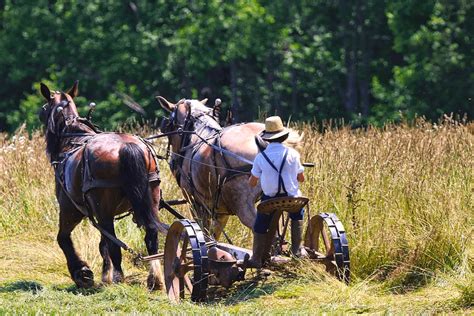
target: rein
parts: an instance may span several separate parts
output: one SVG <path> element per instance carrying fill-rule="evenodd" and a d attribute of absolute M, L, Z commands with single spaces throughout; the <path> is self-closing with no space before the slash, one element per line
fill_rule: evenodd
<path fill-rule="evenodd" d="M 155 135 L 149 136 L 143 139 L 150 140 L 151 140 L 167 136 L 171 135 L 180 134 L 178 135 L 187 134 L 192 134 L 196 132 L 192 131 L 185 131 L 181 128 L 179 128 L 175 131 L 173 131 L 162 133 Z"/>
<path fill-rule="evenodd" d="M 194 134 L 200 138 L 201 140 L 202 141 L 207 144 L 207 145 L 220 152 L 228 155 L 241 161 L 242 162 L 252 165 L 253 165 L 253 161 L 251 161 L 230 151 L 223 148 L 210 143 L 205 139 L 199 135 L 194 132 Z"/>
<path fill-rule="evenodd" d="M 186 156 L 176 153 L 172 153 L 172 155 L 177 156 L 184 159 L 191 161 L 198 164 L 210 167 L 217 169 L 226 170 L 224 171 L 229 171 L 237 173 L 246 174 L 250 174 L 250 172 L 243 171 L 241 170 L 228 168 L 224 167 L 220 167 L 194 160 L 194 159 L 186 157 Z"/>
<path fill-rule="evenodd" d="M 195 135 L 203 142 L 207 145 L 216 150 L 220 152 L 228 155 L 240 161 L 248 164 L 253 165 L 253 161 L 247 159 L 221 147 L 208 142 L 209 141 L 194 131 L 184 131 L 181 127 L 175 131 L 172 131 L 150 136 L 145 138 L 146 140 L 150 140 L 159 138 L 172 135 L 184 135 L 186 134 Z M 184 156 L 174 153 L 172 154 L 180 157 L 185 158 Z M 221 167 L 219 168 L 224 169 L 231 171 L 234 169 L 230 169 Z M 197 163 L 201 163 L 192 159 L 190 159 Z M 218 168 L 217 165 L 213 167 Z M 206 165 L 208 164 L 203 164 Z"/>

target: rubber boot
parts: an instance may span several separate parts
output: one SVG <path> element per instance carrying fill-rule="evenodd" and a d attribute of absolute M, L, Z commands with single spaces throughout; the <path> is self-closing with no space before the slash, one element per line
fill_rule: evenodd
<path fill-rule="evenodd" d="M 302 238 L 304 226 L 304 221 L 302 220 L 291 220 L 291 251 L 295 257 L 307 257 L 308 255 L 307 251 L 305 249 L 303 245 L 302 247 Z"/>
<path fill-rule="evenodd" d="M 260 269 L 262 266 L 262 260 L 265 255 L 265 250 L 267 242 L 267 234 L 261 234 L 253 232 L 253 252 L 252 256 L 249 260 L 248 263 L 248 267 L 251 268 L 255 268 Z"/>

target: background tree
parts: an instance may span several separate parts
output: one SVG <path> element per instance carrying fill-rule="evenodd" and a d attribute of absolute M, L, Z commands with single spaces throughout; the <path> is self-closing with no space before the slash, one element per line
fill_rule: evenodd
<path fill-rule="evenodd" d="M 42 101 L 36 92 L 39 81 L 46 81 L 58 89 L 65 89 L 79 78 L 82 98 L 78 104 L 83 106 L 92 101 L 98 104 L 95 120 L 107 129 L 137 116 L 123 105 L 123 94 L 129 95 L 146 109 L 151 120 L 163 114 L 152 98 L 159 93 L 174 101 L 183 98 L 222 98 L 225 106 L 232 107 L 238 121 L 254 120 L 264 113 L 282 115 L 285 119 L 302 120 L 345 118 L 356 125 L 369 123 L 380 124 L 388 120 L 395 121 L 402 116 L 423 115 L 435 121 L 443 112 L 474 116 L 471 87 L 474 83 L 472 58 L 474 26 L 471 18 L 474 5 L 468 1 L 427 0 L 421 3 L 414 0 L 291 1 L 275 0 L 191 1 L 117 1 L 41 0 L 34 2 L 5 0 L 0 2 L 0 66 L 2 78 L 0 89 L 0 130 L 12 131 L 25 121 L 30 129 L 38 127 L 36 112 Z"/>

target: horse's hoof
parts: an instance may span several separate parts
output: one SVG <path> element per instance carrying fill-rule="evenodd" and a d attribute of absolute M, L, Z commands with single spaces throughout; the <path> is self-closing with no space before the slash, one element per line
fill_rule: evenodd
<path fill-rule="evenodd" d="M 165 287 L 160 279 L 152 275 L 149 275 L 147 279 L 147 286 L 150 291 L 158 291 L 163 289 Z"/>
<path fill-rule="evenodd" d="M 114 270 L 113 277 L 113 283 L 122 283 L 124 281 L 124 277 L 123 273 L 115 271 Z"/>
<path fill-rule="evenodd" d="M 79 288 L 89 288 L 93 286 L 94 286 L 94 276 L 92 271 L 87 266 L 83 266 L 80 270 L 76 270 L 74 273 L 73 278 L 76 284 Z"/>

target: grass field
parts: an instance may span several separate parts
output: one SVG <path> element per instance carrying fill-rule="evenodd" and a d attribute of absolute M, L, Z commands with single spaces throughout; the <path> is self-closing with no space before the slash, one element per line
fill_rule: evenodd
<path fill-rule="evenodd" d="M 474 245 L 472 240 L 474 223 L 474 128 L 449 121 L 436 125 L 420 121 L 414 126 L 392 126 L 381 129 L 356 130 L 340 129 L 319 133 L 307 126 L 299 126 L 306 138 L 301 152 L 304 161 L 317 163 L 315 168 L 306 170 L 306 179 L 301 191 L 311 198 L 311 212 L 322 211 L 335 212 L 345 225 L 349 237 L 353 282 L 347 286 L 330 277 L 319 266 L 296 260 L 266 277 L 250 273 L 245 282 L 239 283 L 228 292 L 213 289 L 208 303 L 200 304 L 184 303 L 178 306 L 170 304 L 164 294 L 146 291 L 146 266 L 133 266 L 130 255 L 125 254 L 124 266 L 127 281 L 120 285 L 102 286 L 99 282 L 101 260 L 98 249 L 99 235 L 86 220 L 74 231 L 73 238 L 79 251 L 95 272 L 97 287 L 89 290 L 76 289 L 68 274 L 64 257 L 56 242 L 58 209 L 54 194 L 53 174 L 45 154 L 43 136 L 38 132 L 29 137 L 21 130 L 14 136 L 0 135 L 0 313 L 79 313 L 83 314 L 113 312 L 184 313 L 342 313 L 436 313 L 441 312 L 474 313 Z M 127 218 L 117 222 L 119 237 L 144 252 L 143 233 Z M 237 244 L 250 247 L 250 232 L 232 218 L 227 231 Z M 165 199 L 180 198 L 179 191 L 169 173 L 168 167 L 164 161 L 161 166 Z M 163 213 L 162 220 L 169 223 L 173 218 Z"/>

